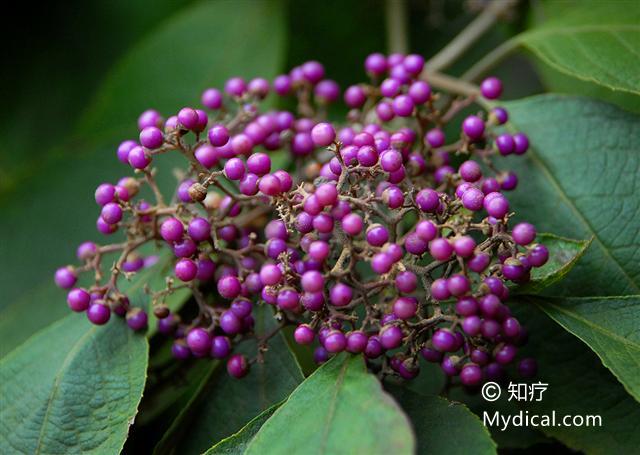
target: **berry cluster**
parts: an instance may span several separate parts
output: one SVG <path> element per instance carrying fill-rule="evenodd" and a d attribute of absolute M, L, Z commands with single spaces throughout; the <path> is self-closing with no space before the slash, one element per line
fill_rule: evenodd
<path fill-rule="evenodd" d="M 230 78 L 222 91 L 212 87 L 201 94 L 202 109 L 187 107 L 165 120 L 155 109 L 144 112 L 138 119 L 139 141 L 125 140 L 118 148 L 116 157 L 135 171 L 132 176 L 98 186 L 94 197 L 101 209 L 96 228 L 103 234 L 124 233 L 124 242 L 101 246 L 85 241 L 76 252 L 83 265 L 58 269 L 54 278 L 59 287 L 69 290 L 67 300 L 72 311 L 85 312 L 92 324 L 106 324 L 112 313 L 125 317 L 132 330 L 144 330 L 148 323 L 146 310 L 133 306 L 119 284 L 155 260 L 138 255 L 139 248 L 148 243 L 161 242 L 174 253 L 174 276 L 167 277 L 166 288 L 148 294 L 161 333 L 174 337 L 173 354 L 176 358 L 200 357 L 227 358 L 228 373 L 237 378 L 246 375 L 276 331 L 260 338 L 256 359 L 232 353 L 234 345 L 253 335 L 253 308 L 257 305 L 273 305 L 278 326 L 295 325 L 294 341 L 307 346 L 316 343 L 315 360 L 319 363 L 342 351 L 364 355 L 373 370 L 410 379 L 418 374 L 419 356 L 441 365 L 443 371 L 468 387 L 503 377 L 527 334 L 505 303 L 510 291 L 506 284 L 528 281 L 531 268 L 545 264 L 549 251 L 535 242 L 536 229 L 526 222 L 509 227 L 512 214 L 504 193 L 517 187 L 516 174 L 497 170 L 493 158 L 528 151 L 527 135 L 500 132 L 509 115 L 500 107 L 475 112 L 456 125 L 458 115 L 481 97 L 490 100 L 498 98 L 503 88 L 498 78 L 485 79 L 478 94 L 463 96 L 434 91 L 421 75 L 425 60 L 417 55 L 370 55 L 364 63 L 371 82 L 348 87 L 342 96 L 349 109 L 345 126 L 324 122 L 327 110 L 340 96 L 340 89 L 318 62 L 310 61 L 273 80 Z M 181 176 L 174 198 L 167 203 L 156 183 L 153 161 L 168 152 L 183 154 L 189 166 L 175 173 Z M 188 322 L 164 304 L 167 296 L 185 286 L 191 290 L 199 312 Z M 260 102 L 271 93 L 296 100 L 296 111 L 259 111 Z M 534 359 L 524 359 L 516 367 L 522 376 L 531 376 L 537 371 Z M 80 272 L 94 271 L 94 283 L 85 288 L 75 287 Z M 101 266 L 105 255 L 120 252 L 105 280 Z M 284 170 L 273 163 L 283 152 L 292 156 Z M 142 185 L 149 187 L 153 202 L 140 198 Z"/>

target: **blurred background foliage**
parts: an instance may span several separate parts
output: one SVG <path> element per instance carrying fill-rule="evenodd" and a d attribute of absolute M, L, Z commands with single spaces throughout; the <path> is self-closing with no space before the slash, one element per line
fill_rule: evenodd
<path fill-rule="evenodd" d="M 60 3 L 14 3 L 15 10 L 1 29 L 4 55 L 0 83 L 3 106 L 0 124 L 0 207 L 3 216 L 0 225 L 0 334 L 0 357 L 7 353 L 37 330 L 68 314 L 63 292 L 55 289 L 51 278 L 56 267 L 74 260 L 75 246 L 83 240 L 105 241 L 95 231 L 94 222 L 97 211 L 92 193 L 97 185 L 129 173 L 129 169 L 116 160 L 115 151 L 119 141 L 136 136 L 136 115 L 148 108 L 157 108 L 167 115 L 188 104 L 197 102 L 201 91 L 211 85 L 220 86 L 231 75 L 271 77 L 307 60 L 316 59 L 325 65 L 328 77 L 335 79 L 343 88 L 364 78 L 363 61 L 370 52 L 388 52 L 388 11 L 398 6 L 400 0 L 186 0 L 90 1 L 70 0 Z M 503 98 L 510 100 L 548 91 L 579 94 L 603 99 L 640 113 L 640 98 L 562 74 L 523 49 L 518 49 L 491 72 L 507 81 Z M 434 55 L 474 19 L 485 0 L 406 0 L 406 30 L 410 51 L 429 57 Z M 498 46 L 525 31 L 572 12 L 576 6 L 614 4 L 603 0 L 522 0 L 509 19 L 498 24 L 445 72 L 458 76 Z M 147 436 L 158 434 L 176 414 L 175 408 L 159 427 L 150 425 L 148 433 L 140 432 L 127 444 L 143 446 Z M 176 181 L 166 168 L 161 183 L 169 192 Z M 529 444 L 542 440 L 538 432 L 516 438 Z M 148 401 L 142 403 L 161 415 L 165 410 Z M 330 115 L 337 117 L 345 110 L 336 106 Z M 205 377 L 206 371 L 193 370 L 194 377 Z"/>

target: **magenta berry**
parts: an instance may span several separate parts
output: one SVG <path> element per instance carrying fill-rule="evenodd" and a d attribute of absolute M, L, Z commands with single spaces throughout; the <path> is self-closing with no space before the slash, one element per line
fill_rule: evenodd
<path fill-rule="evenodd" d="M 483 80 L 480 87 L 482 95 L 486 98 L 491 100 L 499 98 L 502 93 L 503 88 L 502 83 L 498 78 L 494 77 L 490 77 Z"/>
<path fill-rule="evenodd" d="M 338 283 L 330 289 L 330 301 L 334 306 L 338 307 L 342 307 L 348 305 L 351 301 L 353 297 L 353 292 L 351 288 L 347 285 L 342 283 Z"/>
<path fill-rule="evenodd" d="M 485 125 L 483 120 L 476 116 L 473 115 L 466 118 L 463 123 L 462 127 L 464 133 L 469 139 L 474 140 L 480 139 L 484 135 Z"/>
<path fill-rule="evenodd" d="M 148 321 L 148 317 L 146 312 L 138 308 L 135 308 L 126 313 L 126 318 L 127 324 L 132 330 L 137 331 L 141 331 L 147 328 Z"/>
<path fill-rule="evenodd" d="M 91 298 L 89 293 L 83 289 L 75 288 L 70 291 L 67 296 L 67 302 L 70 309 L 76 312 L 82 312 L 86 310 L 89 306 Z"/>
<path fill-rule="evenodd" d="M 387 325 L 382 328 L 379 335 L 379 340 L 382 347 L 387 350 L 394 349 L 400 346 L 402 342 L 403 336 L 402 330 L 398 326 L 394 325 Z"/>
<path fill-rule="evenodd" d="M 106 324 L 109 320 L 111 315 L 111 311 L 109 307 L 103 302 L 97 302 L 91 304 L 86 311 L 88 320 L 95 325 L 102 325 Z"/>
<path fill-rule="evenodd" d="M 77 277 L 75 272 L 72 267 L 63 267 L 58 269 L 55 273 L 54 279 L 57 286 L 63 289 L 69 289 L 73 287 L 77 281 Z"/>
<path fill-rule="evenodd" d="M 246 357 L 240 354 L 235 354 L 230 357 L 227 362 L 227 371 L 229 375 L 237 379 L 241 378 L 247 375 L 250 367 Z"/>
<path fill-rule="evenodd" d="M 233 299 L 240 295 L 241 289 L 241 284 L 238 278 L 232 275 L 222 277 L 218 282 L 217 287 L 218 293 L 223 297 L 227 299 Z"/>

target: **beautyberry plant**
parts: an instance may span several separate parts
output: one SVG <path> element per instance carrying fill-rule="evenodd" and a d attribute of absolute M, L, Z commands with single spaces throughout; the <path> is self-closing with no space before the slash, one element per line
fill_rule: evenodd
<path fill-rule="evenodd" d="M 504 132 L 509 113 L 491 103 L 502 94 L 502 82 L 493 76 L 483 81 L 480 94 L 461 97 L 434 91 L 422 75 L 425 61 L 420 55 L 372 54 L 363 63 L 370 80 L 346 88 L 341 96 L 349 110 L 344 123 L 329 122 L 326 117 L 329 106 L 341 98 L 340 86 L 326 76 L 323 64 L 310 60 L 273 80 L 230 78 L 222 90 L 210 87 L 201 94 L 201 106 L 189 106 L 166 118 L 153 109 L 143 112 L 138 119 L 139 139 L 122 141 L 115 155 L 130 171 L 116 183 L 101 183 L 94 192 L 99 211 L 96 227 L 105 237 L 121 231 L 125 241 L 105 245 L 83 242 L 76 252 L 81 265 L 61 267 L 55 274 L 56 285 L 68 290 L 67 301 L 72 311 L 85 312 L 90 322 L 101 326 L 117 315 L 134 331 L 145 331 L 150 310 L 158 320 L 159 332 L 174 339 L 172 352 L 177 361 L 193 357 L 227 359 L 227 372 L 236 379 L 246 376 L 268 347 L 269 339 L 286 325 L 295 325 L 295 342 L 315 347 L 314 358 L 318 364 L 343 351 L 363 356 L 372 371 L 412 380 L 419 372 L 418 356 L 440 365 L 445 374 L 470 387 L 506 376 L 528 334 L 506 303 L 511 288 L 529 280 L 532 268 L 544 265 L 550 252 L 536 241 L 536 228 L 527 222 L 512 224 L 513 211 L 505 194 L 518 186 L 516 173 L 499 171 L 494 162 L 502 156 L 526 154 L 529 145 L 526 134 Z M 160 243 L 173 254 L 173 271 L 163 289 L 148 290 L 148 305 L 135 306 L 121 287 L 123 281 L 157 262 L 158 256 L 143 256 L 139 250 L 148 243 Z M 167 153 L 178 153 L 186 159 L 173 197 L 167 201 L 156 183 L 154 163 Z M 258 338 L 258 349 L 252 359 L 233 352 L 236 345 L 253 335 L 255 306 L 272 305 L 277 329 Z M 189 288 L 198 307 L 197 316 L 188 319 L 165 304 L 168 296 L 180 289 Z M 295 101 L 295 111 L 260 109 L 270 92 Z M 535 359 L 520 359 L 512 371 L 527 378 L 536 374 Z M 82 273 L 92 273 L 88 286 L 75 287 Z M 119 254 L 112 267 L 105 272 L 105 259 L 112 253 Z"/>

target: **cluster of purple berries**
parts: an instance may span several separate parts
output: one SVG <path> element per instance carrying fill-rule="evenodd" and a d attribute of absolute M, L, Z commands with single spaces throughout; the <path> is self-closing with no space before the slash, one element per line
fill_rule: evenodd
<path fill-rule="evenodd" d="M 496 77 L 483 81 L 479 94 L 462 98 L 434 91 L 422 76 L 424 59 L 419 55 L 371 54 L 364 63 L 372 82 L 348 87 L 342 95 L 349 110 L 346 124 L 340 127 L 322 120 L 330 104 L 340 99 L 340 86 L 326 77 L 323 65 L 312 60 L 273 80 L 230 78 L 223 89 L 209 88 L 201 96 L 202 109 L 187 107 L 165 120 L 156 110 L 147 110 L 138 118 L 139 140 L 122 142 L 116 157 L 135 171 L 115 184 L 101 183 L 94 196 L 100 209 L 96 228 L 105 235 L 123 232 L 124 242 L 101 246 L 85 241 L 76 251 L 83 265 L 59 268 L 54 278 L 59 287 L 69 290 L 67 301 L 72 311 L 85 312 L 92 324 L 105 324 L 113 313 L 124 317 L 133 330 L 145 330 L 149 319 L 144 309 L 134 306 L 119 288 L 121 281 L 158 259 L 139 255 L 139 248 L 150 242 L 163 242 L 174 255 L 174 269 L 165 289 L 150 293 L 151 308 L 158 321 L 158 331 L 174 338 L 173 355 L 179 359 L 198 357 L 226 358 L 229 375 L 243 377 L 261 356 L 272 334 L 260 337 L 256 359 L 232 353 L 235 345 L 253 335 L 255 305 L 273 305 L 278 326 L 295 325 L 295 342 L 315 346 L 314 357 L 319 364 L 340 351 L 364 355 L 373 370 L 410 379 L 419 374 L 419 357 L 440 364 L 445 374 L 470 387 L 501 378 L 528 336 L 505 302 L 510 292 L 506 284 L 527 282 L 532 268 L 544 265 L 549 253 L 544 245 L 535 243 L 536 229 L 524 222 L 509 228 L 510 207 L 504 192 L 517 187 L 516 174 L 498 171 L 491 160 L 502 155 L 526 153 L 529 144 L 526 135 L 500 132 L 508 113 L 500 107 L 467 116 L 457 132 L 448 124 L 478 97 L 497 99 L 503 87 Z M 168 152 L 181 153 L 188 162 L 172 199 L 167 203 L 156 183 L 153 161 Z M 185 322 L 164 303 L 167 296 L 181 288 L 189 288 L 199 309 L 197 317 Z M 297 112 L 258 110 L 261 101 L 271 93 L 297 99 Z M 523 359 L 517 365 L 518 373 L 528 378 L 536 373 L 535 359 Z M 284 170 L 274 166 L 274 151 L 287 150 L 293 158 Z M 102 259 L 115 251 L 120 254 L 104 280 Z M 75 288 L 80 273 L 94 271 L 93 284 Z M 153 203 L 140 197 L 141 186 L 148 185 Z"/>

